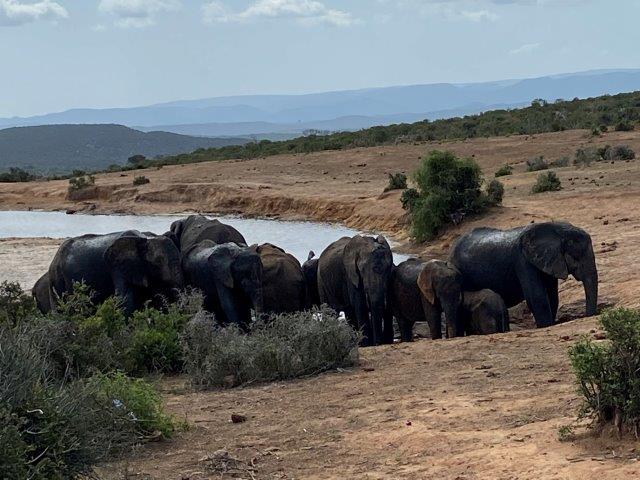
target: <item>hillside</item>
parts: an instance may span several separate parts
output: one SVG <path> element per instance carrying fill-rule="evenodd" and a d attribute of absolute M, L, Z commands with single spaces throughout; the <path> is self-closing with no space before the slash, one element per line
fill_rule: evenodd
<path fill-rule="evenodd" d="M 582 98 L 631 91 L 640 89 L 640 70 L 603 70 L 511 80 L 464 84 L 444 83 L 385 87 L 295 95 L 248 95 L 177 101 L 154 105 L 128 108 L 95 109 L 87 108 L 22 118 L 17 117 L 0 119 L 0 127 L 55 124 L 96 123 L 113 123 L 136 127 L 168 129 L 191 135 L 204 131 L 200 124 L 223 123 L 226 127 L 205 128 L 206 135 L 227 135 L 223 131 L 236 131 L 235 135 L 262 134 L 275 132 L 289 134 L 300 133 L 300 124 L 321 122 L 325 131 L 354 130 L 367 126 L 416 121 L 426 118 L 431 120 L 481 112 L 501 106 L 508 108 L 529 104 L 534 97 L 554 101 L 559 98 Z"/>
<path fill-rule="evenodd" d="M 142 132 L 119 125 L 53 125 L 49 126 L 20 127 L 0 130 L 0 171 L 13 167 L 20 167 L 44 173 L 64 173 L 74 169 L 93 170 L 105 169 L 112 164 L 124 164 L 129 156 L 139 153 L 150 158 L 162 155 L 173 155 L 198 149 L 245 143 L 248 139 L 222 139 L 194 137 L 164 132 Z"/>

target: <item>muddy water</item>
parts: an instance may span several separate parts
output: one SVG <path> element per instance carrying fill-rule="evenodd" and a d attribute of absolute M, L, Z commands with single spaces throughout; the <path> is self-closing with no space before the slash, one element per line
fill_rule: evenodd
<path fill-rule="evenodd" d="M 0 213 L 0 238 L 63 238 L 77 236 L 88 233 L 102 234 L 117 231 L 133 229 L 161 234 L 167 231 L 171 223 L 183 216 L 173 215 L 134 216 L 130 215 L 70 215 L 60 212 L 4 211 Z M 268 242 L 279 246 L 292 254 L 302 262 L 307 259 L 308 252 L 312 250 L 318 255 L 332 242 L 344 236 L 352 236 L 360 232 L 339 225 L 324 223 L 287 221 L 230 217 L 216 217 L 222 222 L 230 224 L 239 230 L 250 244 Z M 398 263 L 407 257 L 402 255 L 394 254 L 394 260 Z"/>

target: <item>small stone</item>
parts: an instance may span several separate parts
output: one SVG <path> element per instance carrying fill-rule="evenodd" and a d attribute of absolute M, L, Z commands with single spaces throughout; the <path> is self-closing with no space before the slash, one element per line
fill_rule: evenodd
<path fill-rule="evenodd" d="M 237 414 L 236 415 L 235 413 L 231 415 L 231 420 L 233 424 L 243 423 L 247 421 L 247 417 L 245 415 Z"/>
<path fill-rule="evenodd" d="M 406 421 L 406 426 L 411 426 L 412 424 L 412 422 L 410 421 Z"/>

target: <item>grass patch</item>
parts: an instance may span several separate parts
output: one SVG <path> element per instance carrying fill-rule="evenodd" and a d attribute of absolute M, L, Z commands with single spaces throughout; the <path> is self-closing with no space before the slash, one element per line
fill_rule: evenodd
<path fill-rule="evenodd" d="M 495 172 L 495 177 L 497 178 L 498 177 L 512 175 L 513 171 L 513 167 L 510 165 L 506 164 L 502 166 Z"/>
<path fill-rule="evenodd" d="M 554 191 L 558 191 L 562 189 L 561 182 L 557 175 L 554 171 L 549 171 L 539 175 L 536 182 L 533 186 L 531 192 L 535 194 L 545 192 Z"/>

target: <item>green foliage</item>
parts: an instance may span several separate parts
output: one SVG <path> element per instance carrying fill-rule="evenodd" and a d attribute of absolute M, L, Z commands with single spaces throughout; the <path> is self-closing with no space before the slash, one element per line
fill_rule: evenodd
<path fill-rule="evenodd" d="M 68 190 L 70 193 L 82 190 L 95 184 L 95 177 L 92 175 L 81 175 L 75 176 L 69 179 L 69 185 Z"/>
<path fill-rule="evenodd" d="M 498 177 L 512 175 L 513 171 L 513 167 L 510 165 L 506 164 L 502 166 L 495 172 L 495 177 L 497 178 Z"/>
<path fill-rule="evenodd" d="M 615 127 L 615 131 L 626 132 L 635 130 L 634 129 L 634 125 L 631 123 L 627 121 L 621 121 L 617 123 Z"/>
<path fill-rule="evenodd" d="M 211 316 L 203 313 L 197 314 L 188 324 L 184 333 L 185 369 L 195 387 L 204 388 L 231 387 L 251 383 L 287 379 L 315 374 L 332 369 L 352 366 L 358 364 L 358 344 L 361 336 L 343 319 L 327 308 L 323 309 L 276 316 L 267 322 L 261 321 L 256 323 L 249 334 L 245 334 L 235 327 L 218 327 Z"/>
<path fill-rule="evenodd" d="M 27 171 L 20 168 L 14 167 L 10 167 L 8 172 L 0 173 L 0 183 L 10 183 L 27 182 L 35 180 L 37 177 L 31 173 Z"/>
<path fill-rule="evenodd" d="M 532 172 L 549 169 L 549 164 L 545 161 L 543 156 L 539 156 L 533 158 L 526 161 L 526 165 L 527 165 L 526 169 L 528 172 Z"/>
<path fill-rule="evenodd" d="M 635 153 L 629 146 L 625 145 L 618 145 L 614 147 L 607 145 L 600 150 L 601 156 L 603 159 L 608 161 L 615 160 L 630 160 L 635 159 Z"/>
<path fill-rule="evenodd" d="M 549 166 L 555 168 L 567 167 L 570 163 L 570 160 L 568 156 L 563 156 L 551 162 L 550 162 Z"/>
<path fill-rule="evenodd" d="M 607 310 L 599 319 L 609 341 L 605 343 L 596 343 L 588 338 L 584 338 L 572 347 L 569 352 L 573 369 L 578 381 L 579 391 L 583 397 L 583 404 L 579 414 L 580 418 L 590 417 L 600 424 L 614 422 L 619 429 L 627 428 L 638 437 L 640 432 L 640 358 L 640 312 L 623 308 Z"/>
<path fill-rule="evenodd" d="M 412 234 L 417 240 L 422 241 L 434 238 L 442 227 L 459 217 L 482 212 L 492 203 L 481 189 L 483 178 L 481 170 L 477 163 L 472 159 L 460 159 L 450 152 L 431 151 L 422 161 L 420 166 L 413 176 L 418 189 L 419 198 L 412 202 L 412 207 L 410 211 L 412 219 Z"/>
<path fill-rule="evenodd" d="M 591 165 L 591 163 L 599 161 L 602 159 L 600 152 L 594 148 L 580 148 L 576 150 L 574 161 L 574 165 L 579 166 L 587 166 Z"/>
<path fill-rule="evenodd" d="M 403 173 L 396 173 L 394 174 L 388 174 L 389 180 L 388 185 L 385 189 L 385 191 L 398 190 L 403 190 L 407 188 L 407 176 Z"/>
<path fill-rule="evenodd" d="M 136 155 L 130 156 L 127 160 L 128 163 L 134 167 L 138 167 L 143 168 L 147 162 L 147 158 L 143 155 L 138 154 Z"/>
<path fill-rule="evenodd" d="M 531 191 L 535 194 L 545 192 L 553 191 L 557 191 L 561 190 L 561 182 L 557 175 L 554 171 L 549 171 L 538 175 L 536 182 L 533 186 Z"/>
<path fill-rule="evenodd" d="M 571 441 L 575 439 L 575 433 L 573 427 L 570 425 L 562 425 L 558 430 L 558 440 L 561 442 L 566 442 Z"/>
<path fill-rule="evenodd" d="M 503 199 L 504 193 L 504 185 L 500 181 L 493 179 L 489 184 L 487 188 L 487 197 L 489 202 L 493 205 L 497 205 L 501 204 Z"/>
<path fill-rule="evenodd" d="M 18 324 L 23 319 L 35 313 L 36 307 L 33 297 L 24 293 L 19 283 L 15 282 L 3 281 L 0 285 L 0 325 L 7 324 L 14 326 Z"/>
<path fill-rule="evenodd" d="M 402 192 L 401 197 L 402 208 L 410 212 L 414 207 L 415 204 L 420 197 L 419 192 L 414 188 L 407 188 Z"/>
<path fill-rule="evenodd" d="M 135 176 L 133 181 L 133 185 L 136 186 L 144 185 L 150 183 L 150 180 L 145 176 Z"/>

